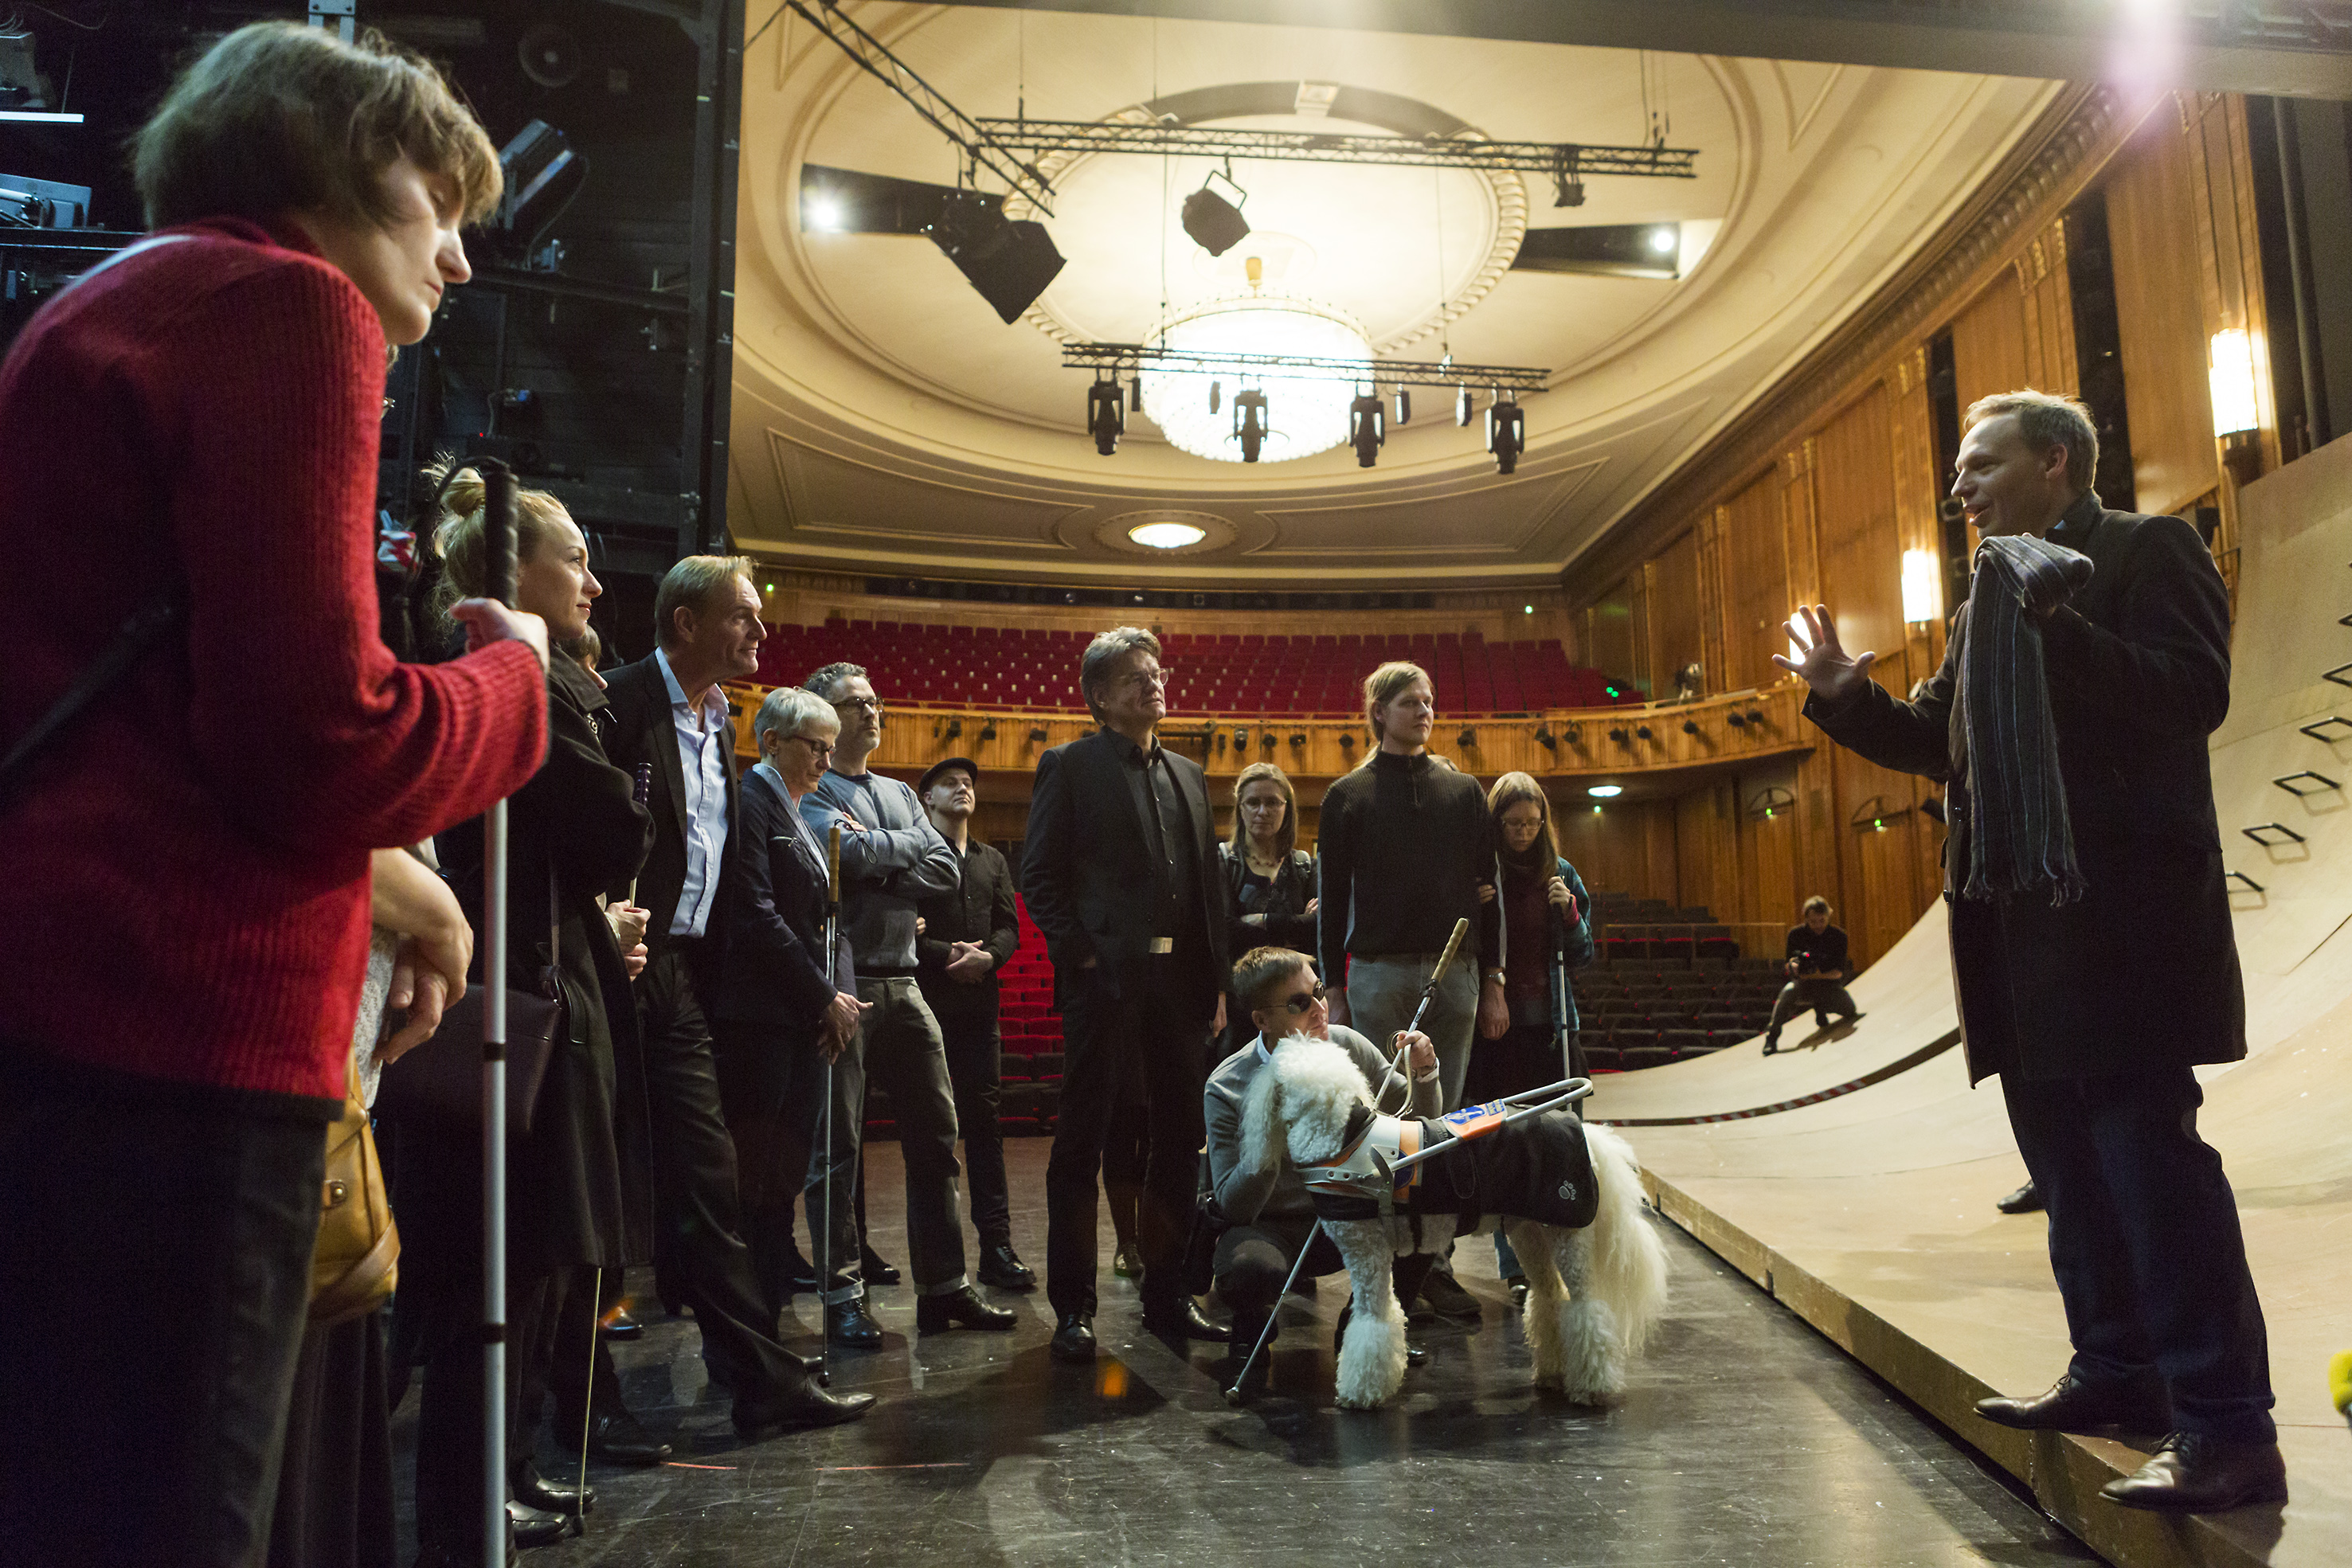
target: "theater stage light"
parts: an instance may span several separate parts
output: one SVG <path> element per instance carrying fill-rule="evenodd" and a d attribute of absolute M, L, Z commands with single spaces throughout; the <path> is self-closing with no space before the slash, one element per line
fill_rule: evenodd
<path fill-rule="evenodd" d="M 1250 235 L 1250 227 L 1239 208 L 1248 196 L 1228 175 L 1213 170 L 1202 188 L 1186 196 L 1181 207 L 1181 225 L 1186 234 L 1213 256 L 1220 256 Z M 1230 200 L 1212 188 L 1220 180 L 1240 201 Z"/>
<path fill-rule="evenodd" d="M 1043 225 L 1033 220 L 1008 220 L 1002 212 L 1002 198 L 970 190 L 956 190 L 942 201 L 939 217 L 924 230 L 974 286 L 1007 325 L 1017 321 L 1066 265 Z"/>

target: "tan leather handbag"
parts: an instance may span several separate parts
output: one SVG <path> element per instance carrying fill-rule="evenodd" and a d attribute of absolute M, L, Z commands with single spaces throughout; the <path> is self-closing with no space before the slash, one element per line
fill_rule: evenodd
<path fill-rule="evenodd" d="M 355 1063 L 349 1069 L 346 1101 L 341 1117 L 328 1128 L 320 1225 L 314 1249 L 310 1322 L 329 1326 L 351 1321 L 376 1309 L 390 1298 L 396 1285 L 399 1238 Z"/>

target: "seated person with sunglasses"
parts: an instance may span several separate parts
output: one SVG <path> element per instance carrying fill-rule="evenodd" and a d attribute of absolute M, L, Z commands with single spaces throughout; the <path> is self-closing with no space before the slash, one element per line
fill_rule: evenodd
<path fill-rule="evenodd" d="M 1276 1174 L 1248 1169 L 1240 1157 L 1244 1102 L 1250 1083 L 1284 1040 L 1297 1034 L 1339 1044 L 1349 1053 L 1383 1104 L 1400 1114 L 1433 1118 L 1442 1112 L 1438 1058 L 1432 1040 L 1417 1032 L 1400 1032 L 1384 1051 L 1354 1030 L 1330 1024 L 1327 995 L 1304 954 L 1279 947 L 1259 947 L 1245 955 L 1234 967 L 1232 987 L 1258 1034 L 1211 1073 L 1204 1093 L 1209 1186 L 1225 1228 L 1216 1245 L 1213 1268 L 1217 1292 L 1234 1311 L 1231 1344 L 1235 1360 L 1244 1358 L 1275 1309 L 1300 1249 L 1313 1244 L 1300 1274 L 1312 1278 L 1342 1270 L 1342 1260 L 1331 1241 L 1315 1231 L 1316 1213 L 1304 1184 L 1286 1158 Z M 1410 1083 L 1389 1065 L 1397 1044 L 1405 1046 Z M 1411 1260 L 1397 1260 L 1400 1298 L 1410 1301 L 1405 1275 Z M 1268 1363 L 1261 1356 L 1252 1375 L 1262 1375 Z"/>

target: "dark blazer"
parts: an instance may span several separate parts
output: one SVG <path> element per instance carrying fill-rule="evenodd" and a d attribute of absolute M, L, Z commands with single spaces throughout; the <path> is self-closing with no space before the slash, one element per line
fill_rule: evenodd
<path fill-rule="evenodd" d="M 647 851 L 649 816 L 633 799 L 633 776 L 607 759 L 597 733 L 606 706 L 593 678 L 569 659 L 557 658 L 548 673 L 551 749 L 541 769 L 509 800 L 508 971 L 510 988 L 533 988 L 549 966 L 551 936 L 570 1027 L 551 1057 L 529 1136 L 510 1143 L 509 1166 L 509 1256 L 520 1265 L 616 1267 L 650 1257 L 652 1169 L 636 1016 L 620 950 L 596 895 L 635 873 Z M 426 1152 L 404 1134 L 397 1177 L 404 1243 L 436 1275 L 472 1270 L 478 1256 L 479 1165 L 477 1142 Z M 445 869 L 470 919 L 479 927 L 484 838 L 477 817 L 438 836 Z M 472 982 L 480 983 L 486 948 L 477 948 Z"/>
<path fill-rule="evenodd" d="M 1055 969 L 1056 1002 L 1067 996 L 1089 956 L 1098 961 L 1095 979 L 1116 994 L 1122 993 L 1149 953 L 1161 871 L 1150 848 L 1143 771 L 1128 765 L 1131 744 L 1108 729 L 1044 752 L 1036 765 L 1021 883 L 1031 917 L 1044 933 Z M 1181 792 L 1197 857 L 1202 906 L 1195 918 L 1206 966 L 1188 980 L 1203 1022 L 1212 1017 L 1230 966 L 1213 821 L 1202 768 L 1190 759 L 1164 750 L 1171 779 Z"/>
<path fill-rule="evenodd" d="M 2124 1071 L 2144 1064 L 2228 1062 L 2244 1056 L 2242 984 L 2222 875 L 2207 738 L 2227 715 L 2230 676 L 2228 594 L 2209 552 L 2186 521 L 2105 510 L 2086 492 L 2050 530 L 2048 540 L 2088 555 L 2095 572 L 2073 601 L 2042 624 L 2045 666 L 2072 831 L 2090 894 L 2081 903 L 2053 909 L 2042 899 L 1964 900 L 1971 805 L 1954 697 L 1969 628 L 1962 614 L 1941 668 L 1908 703 L 1872 683 L 1835 709 L 1813 698 L 1804 712 L 1831 737 L 1880 765 L 1948 780 L 1946 873 L 1960 1016 L 1973 1080 L 2009 1069 L 2040 1079 Z"/>
<path fill-rule="evenodd" d="M 1019 946 L 1018 914 L 1011 870 L 1002 852 L 982 840 L 971 839 L 961 858 L 959 887 L 922 898 L 916 906 L 927 927 L 917 941 L 918 983 L 935 1014 L 992 1019 L 998 1009 L 1001 970 Z M 993 961 L 983 977 L 971 982 L 949 978 L 944 972 L 951 942 L 977 942 Z"/>
<path fill-rule="evenodd" d="M 606 748 L 614 763 L 631 775 L 641 761 L 654 762 L 648 804 L 654 825 L 654 840 L 638 879 L 636 903 L 649 911 L 648 929 L 656 942 L 674 920 L 686 873 L 686 810 L 683 775 L 667 685 L 654 653 L 643 659 L 613 670 L 605 678 L 613 721 L 606 733 Z M 727 779 L 730 854 L 736 835 L 733 825 L 740 808 L 734 741 L 729 740 Z"/>
<path fill-rule="evenodd" d="M 828 884 L 822 852 L 782 790 L 756 768 L 743 779 L 715 924 L 725 938 L 722 977 L 710 1009 L 714 1017 L 799 1035 L 814 1033 L 836 991 L 856 993 L 856 980 L 845 939 L 838 941 L 830 967 L 824 959 L 824 932 Z"/>

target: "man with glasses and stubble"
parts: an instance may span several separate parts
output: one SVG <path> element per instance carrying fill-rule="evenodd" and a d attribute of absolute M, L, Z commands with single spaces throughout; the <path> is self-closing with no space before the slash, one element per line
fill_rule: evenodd
<path fill-rule="evenodd" d="M 918 1329 L 926 1333 L 961 1326 L 998 1331 L 1013 1329 L 1016 1315 L 982 1301 L 967 1280 L 958 1203 L 958 1126 L 941 1030 L 917 984 L 918 901 L 958 887 L 961 864 L 954 850 L 934 828 L 908 784 L 869 771 L 867 761 L 880 743 L 884 707 L 861 666 L 835 663 L 812 674 L 803 686 L 832 705 L 841 723 L 829 769 L 802 803 L 802 813 L 819 847 L 841 826 L 841 927 L 853 955 L 859 1000 L 866 1006 L 856 1042 L 835 1061 L 833 1113 L 835 1135 L 829 1248 L 832 1273 L 824 1289 L 828 1336 L 836 1343 L 870 1350 L 881 1344 L 881 1329 L 866 1309 L 859 1230 L 853 1214 L 866 1082 L 877 1083 L 889 1097 L 905 1165 L 909 1266 L 918 1291 Z"/>

